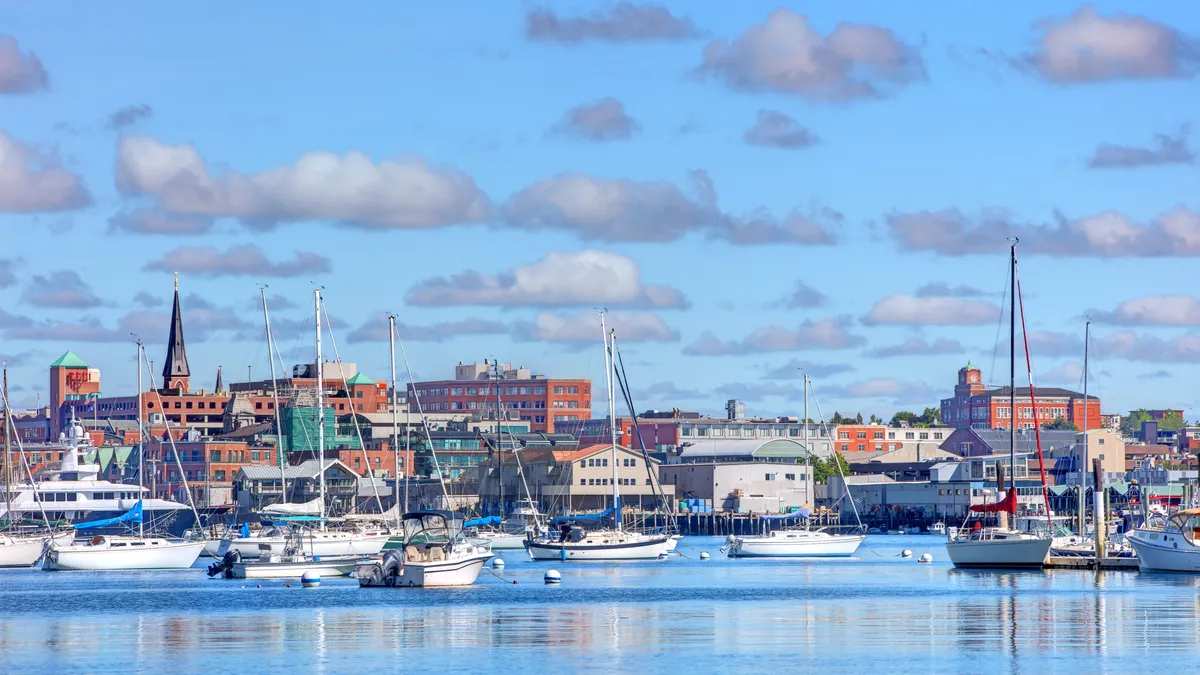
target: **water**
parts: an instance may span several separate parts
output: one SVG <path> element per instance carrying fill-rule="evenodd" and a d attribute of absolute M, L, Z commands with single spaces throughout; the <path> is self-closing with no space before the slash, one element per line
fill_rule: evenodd
<path fill-rule="evenodd" d="M 207 579 L 200 569 L 166 573 L 46 573 L 34 570 L 0 571 L 0 673 L 339 673 L 356 672 L 485 673 L 572 672 L 705 673 L 709 672 L 932 673 L 1118 673 L 1176 670 L 1196 657 L 1200 635 L 1200 577 L 1064 570 L 1011 573 L 954 570 L 948 563 L 939 537 L 871 536 L 855 560 L 730 560 L 718 552 L 721 539 L 689 537 L 679 550 L 692 558 L 640 563 L 533 563 L 520 551 L 503 552 L 507 583 L 485 571 L 475 587 L 452 589 L 359 589 L 355 581 L 326 579 L 318 589 L 302 589 L 297 581 L 254 581 Z M 541 575 L 551 567 L 563 572 L 562 586 L 544 586 Z M 935 564 L 917 564 L 915 557 L 932 552 Z M 901 548 L 913 549 L 913 559 L 898 558 Z M 708 562 L 697 559 L 702 549 L 713 554 Z"/>

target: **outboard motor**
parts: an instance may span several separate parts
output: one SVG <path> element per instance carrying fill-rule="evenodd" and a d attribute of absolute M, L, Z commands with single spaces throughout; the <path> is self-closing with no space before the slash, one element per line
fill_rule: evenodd
<path fill-rule="evenodd" d="M 229 550 L 224 556 L 220 562 L 210 565 L 207 571 L 208 577 L 213 577 L 222 574 L 227 578 L 231 577 L 233 565 L 241 561 L 241 556 L 239 550 Z"/>

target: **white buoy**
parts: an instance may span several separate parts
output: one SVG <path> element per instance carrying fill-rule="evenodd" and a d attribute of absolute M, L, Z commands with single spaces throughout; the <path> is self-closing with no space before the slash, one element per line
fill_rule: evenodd
<path fill-rule="evenodd" d="M 500 570 L 504 569 L 505 565 L 504 559 L 499 558 L 495 558 L 492 563 L 492 568 L 496 570 Z"/>
<path fill-rule="evenodd" d="M 921 555 L 918 559 L 918 562 L 923 563 L 932 563 L 934 557 L 930 553 L 926 552 Z"/>
<path fill-rule="evenodd" d="M 707 560 L 710 558 L 710 554 L 707 552 L 701 552 L 699 556 L 701 560 Z"/>
<path fill-rule="evenodd" d="M 320 575 L 317 571 L 309 570 L 303 573 L 301 577 L 301 583 L 304 588 L 315 588 L 319 587 L 321 579 Z"/>
<path fill-rule="evenodd" d="M 544 582 L 547 584 L 557 584 L 561 582 L 561 574 L 556 570 L 552 569 L 545 572 L 544 577 Z"/>
<path fill-rule="evenodd" d="M 901 555 L 902 558 L 910 558 L 912 555 L 912 551 L 909 549 L 903 549 L 900 555 Z"/>

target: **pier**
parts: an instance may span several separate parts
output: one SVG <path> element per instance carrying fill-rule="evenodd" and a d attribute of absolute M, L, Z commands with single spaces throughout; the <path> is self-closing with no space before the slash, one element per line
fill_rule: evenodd
<path fill-rule="evenodd" d="M 1094 557 L 1075 557 L 1049 556 L 1044 564 L 1045 569 L 1089 569 L 1105 571 L 1138 571 L 1138 563 L 1136 558 L 1121 558 L 1109 557 L 1098 559 Z"/>

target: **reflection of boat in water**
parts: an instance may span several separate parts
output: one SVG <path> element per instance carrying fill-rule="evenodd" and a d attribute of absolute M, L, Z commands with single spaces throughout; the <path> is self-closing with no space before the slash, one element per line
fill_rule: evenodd
<path fill-rule="evenodd" d="M 403 550 L 388 550 L 381 561 L 361 562 L 355 572 L 361 587 L 426 587 L 463 586 L 475 584 L 483 565 L 494 556 L 487 548 L 470 542 L 463 535 L 461 514 L 445 511 L 419 511 L 406 514 L 404 518 L 405 541 Z"/>
<path fill-rule="evenodd" d="M 1200 509 L 1193 508 L 1178 511 L 1167 519 L 1164 524 L 1150 524 L 1136 529 L 1126 537 L 1128 541 L 1135 551 L 1138 559 L 1139 569 L 1154 571 L 1200 572 L 1200 543 L 1196 540 L 1200 532 Z"/>

